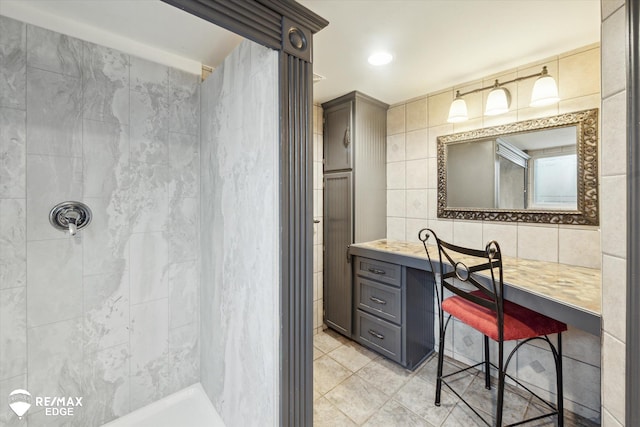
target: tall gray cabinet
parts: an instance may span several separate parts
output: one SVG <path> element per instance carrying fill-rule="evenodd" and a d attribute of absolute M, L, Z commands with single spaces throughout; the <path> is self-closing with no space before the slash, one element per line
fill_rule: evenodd
<path fill-rule="evenodd" d="M 324 118 L 324 226 L 323 230 L 324 252 L 324 321 L 326 325 L 347 336 L 352 336 L 354 315 L 351 259 L 348 245 L 386 237 L 386 114 L 388 105 L 356 91 L 323 104 Z"/>

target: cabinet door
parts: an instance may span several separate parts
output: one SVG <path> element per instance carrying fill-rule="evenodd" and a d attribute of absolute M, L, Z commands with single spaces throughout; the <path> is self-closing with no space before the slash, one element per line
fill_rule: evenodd
<path fill-rule="evenodd" d="M 324 256 L 324 320 L 327 325 L 347 336 L 351 336 L 352 326 L 352 289 L 351 280 L 352 276 L 350 260 L 348 254 L 348 247 L 352 242 L 352 172 L 325 174 L 324 207 L 324 243 L 325 247 Z"/>
<path fill-rule="evenodd" d="M 330 171 L 347 170 L 352 169 L 352 147 L 353 137 L 352 114 L 352 108 L 353 102 L 349 101 L 325 110 L 324 115 L 325 120 L 324 139 L 324 172 Z"/>

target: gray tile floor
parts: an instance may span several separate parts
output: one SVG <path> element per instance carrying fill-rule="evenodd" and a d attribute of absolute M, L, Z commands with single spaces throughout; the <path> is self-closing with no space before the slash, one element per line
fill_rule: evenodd
<path fill-rule="evenodd" d="M 441 407 L 434 406 L 437 358 L 432 356 L 413 372 L 409 371 L 348 339 L 328 329 L 314 336 L 314 426 L 339 427 L 343 426 L 422 427 L 485 426 L 454 394 L 443 391 Z M 456 379 L 456 388 L 475 408 L 491 412 L 490 398 L 495 402 L 495 388 L 490 392 L 484 388 L 484 377 L 475 370 Z M 540 413 L 544 410 L 527 395 L 510 386 L 505 393 L 505 423 L 513 423 Z M 565 425 L 570 427 L 581 426 L 589 427 L 597 424 L 568 412 L 565 416 Z M 529 426 L 544 427 L 556 425 L 555 416 L 525 425 Z M 454 369 L 456 362 L 446 358 L 445 371 Z"/>

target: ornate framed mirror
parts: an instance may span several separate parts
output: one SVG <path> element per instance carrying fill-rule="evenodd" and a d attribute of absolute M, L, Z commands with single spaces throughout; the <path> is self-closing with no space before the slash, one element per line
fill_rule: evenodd
<path fill-rule="evenodd" d="M 437 138 L 438 192 L 438 218 L 540 223 L 599 225 L 598 198 L 598 108 L 441 136 Z"/>

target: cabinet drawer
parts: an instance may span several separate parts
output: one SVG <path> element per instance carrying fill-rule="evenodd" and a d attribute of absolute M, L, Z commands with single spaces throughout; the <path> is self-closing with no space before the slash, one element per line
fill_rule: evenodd
<path fill-rule="evenodd" d="M 357 309 L 356 320 L 356 324 L 357 338 L 360 343 L 380 353 L 397 362 L 402 363 L 401 346 L 401 327 L 395 325 Z"/>
<path fill-rule="evenodd" d="M 400 287 L 401 283 L 401 266 L 399 265 L 393 264 L 366 258 L 356 257 L 356 274 L 390 284 L 395 286 Z"/>
<path fill-rule="evenodd" d="M 397 324 L 401 324 L 401 288 L 399 288 L 380 283 L 360 277 L 356 277 L 355 285 L 356 283 L 355 293 L 357 308 L 385 319 Z"/>

